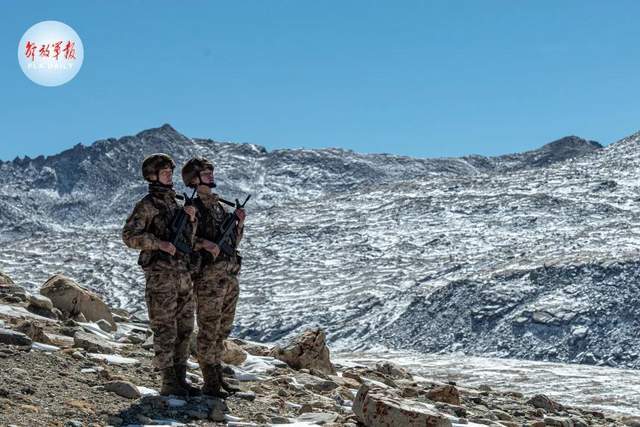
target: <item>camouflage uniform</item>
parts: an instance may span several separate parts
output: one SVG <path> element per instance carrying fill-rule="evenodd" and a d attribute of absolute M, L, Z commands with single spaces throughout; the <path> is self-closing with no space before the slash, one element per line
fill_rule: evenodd
<path fill-rule="evenodd" d="M 149 194 L 136 204 L 122 231 L 122 238 L 126 245 L 132 248 L 141 250 L 138 262 L 144 270 L 146 281 L 145 298 L 149 314 L 151 328 L 154 334 L 155 363 L 159 369 L 164 369 L 177 365 L 185 364 L 189 355 L 189 342 L 194 326 L 194 309 L 193 286 L 190 274 L 190 258 L 177 251 L 173 257 L 159 249 L 159 242 L 170 240 L 170 225 L 173 218 L 182 208 L 176 201 L 176 195 L 173 190 L 150 183 Z M 193 246 L 197 225 L 187 221 L 182 238 L 189 246 Z"/>
<path fill-rule="evenodd" d="M 192 276 L 196 293 L 198 326 L 197 347 L 198 360 L 202 364 L 216 365 L 220 363 L 222 354 L 223 342 L 229 335 L 232 329 L 239 292 L 238 274 L 240 270 L 241 258 L 237 253 L 230 257 L 222 253 L 214 260 L 208 251 L 200 251 L 202 258 L 201 269 Z M 196 248 L 204 240 L 215 242 L 220 238 L 220 226 L 226 216 L 232 214 L 225 210 L 216 194 L 200 194 L 195 201 L 199 217 L 196 241 Z M 243 235 L 243 228 L 239 228 L 234 242 L 230 242 L 233 247 L 238 244 Z"/>

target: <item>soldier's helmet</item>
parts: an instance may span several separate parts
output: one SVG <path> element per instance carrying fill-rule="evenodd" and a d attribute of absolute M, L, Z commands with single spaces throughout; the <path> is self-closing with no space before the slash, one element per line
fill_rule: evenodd
<path fill-rule="evenodd" d="M 146 181 L 153 182 L 151 175 L 156 175 L 156 181 L 158 176 L 159 171 L 165 168 L 169 167 L 174 170 L 176 166 L 172 158 L 168 155 L 163 153 L 156 153 L 146 157 L 142 164 L 142 175 Z"/>
<path fill-rule="evenodd" d="M 214 167 L 212 163 L 208 159 L 204 157 L 197 157 L 189 160 L 184 166 L 181 171 L 184 184 L 188 187 L 194 188 L 199 184 L 192 184 L 193 178 L 199 178 L 201 172 L 208 169 L 213 171 Z"/>

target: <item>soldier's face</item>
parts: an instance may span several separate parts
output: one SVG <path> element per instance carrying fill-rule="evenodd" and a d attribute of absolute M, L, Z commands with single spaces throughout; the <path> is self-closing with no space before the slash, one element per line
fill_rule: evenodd
<path fill-rule="evenodd" d="M 159 171 L 159 174 L 158 179 L 162 184 L 167 185 L 171 185 L 172 183 L 173 169 L 169 168 L 164 168 Z"/>
<path fill-rule="evenodd" d="M 213 182 L 214 177 L 213 170 L 211 169 L 205 169 L 204 171 L 200 172 L 201 181 L 206 184 L 209 184 Z"/>

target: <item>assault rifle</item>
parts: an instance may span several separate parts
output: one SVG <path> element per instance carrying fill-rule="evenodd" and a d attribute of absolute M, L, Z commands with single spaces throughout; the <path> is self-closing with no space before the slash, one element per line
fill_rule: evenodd
<path fill-rule="evenodd" d="M 228 256 L 233 256 L 235 253 L 235 247 L 226 242 L 231 233 L 235 231 L 236 226 L 236 222 L 238 218 L 234 209 L 234 212 L 228 215 L 223 222 L 220 227 L 221 235 L 217 242 L 214 243 L 220 248 L 221 252 Z M 248 195 L 243 203 L 241 205 L 238 199 L 235 200 L 235 209 L 244 208 L 245 205 L 252 195 Z"/>
<path fill-rule="evenodd" d="M 180 209 L 174 217 L 170 226 L 171 233 L 169 241 L 176 247 L 176 250 L 184 254 L 191 254 L 193 251 L 191 245 L 184 241 L 182 234 L 185 226 L 188 220 L 189 216 L 183 209 Z M 186 193 L 183 193 L 185 200 L 185 206 L 192 206 L 197 189 L 194 189 L 193 195 L 189 198 Z"/>

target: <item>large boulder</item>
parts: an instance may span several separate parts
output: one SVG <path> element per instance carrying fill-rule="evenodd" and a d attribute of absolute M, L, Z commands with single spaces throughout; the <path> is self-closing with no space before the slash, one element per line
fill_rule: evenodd
<path fill-rule="evenodd" d="M 336 374 L 335 369 L 330 360 L 330 353 L 326 343 L 326 337 L 324 331 L 317 328 L 305 331 L 285 347 L 275 346 L 271 351 L 269 355 L 283 361 L 291 367 L 295 369 L 314 369 L 326 374 Z"/>
<path fill-rule="evenodd" d="M 446 415 L 440 413 L 435 406 L 402 398 L 396 395 L 392 390 L 367 384 L 361 384 L 353 404 L 353 410 L 359 421 L 368 427 L 397 426 L 446 427 L 451 427 L 452 423 Z"/>
<path fill-rule="evenodd" d="M 242 364 L 247 358 L 247 353 L 237 344 L 230 340 L 224 340 L 223 344 L 222 361 L 227 364 L 238 366 Z"/>
<path fill-rule="evenodd" d="M 116 326 L 111 313 L 107 305 L 103 302 L 99 296 L 92 292 L 83 288 L 71 279 L 60 274 L 56 274 L 46 281 L 40 290 L 41 294 L 50 299 L 55 307 L 62 311 L 64 315 L 72 318 L 82 314 L 89 321 L 96 321 L 103 319 L 109 322 L 115 330 Z"/>

